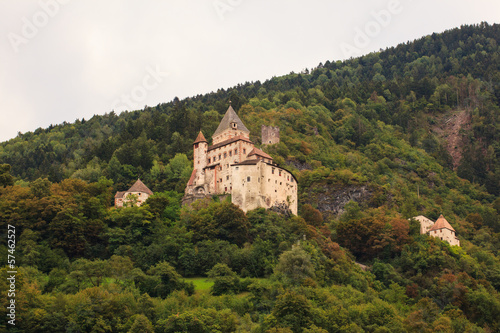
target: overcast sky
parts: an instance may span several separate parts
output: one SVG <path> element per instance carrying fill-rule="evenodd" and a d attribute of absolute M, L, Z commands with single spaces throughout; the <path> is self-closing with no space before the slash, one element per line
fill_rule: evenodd
<path fill-rule="evenodd" d="M 491 24 L 500 22 L 500 2 L 495 0 L 266 0 L 25 0 L 0 0 L 0 142 L 37 128 L 106 113 L 112 111 L 134 110 L 170 101 L 176 96 L 180 98 L 207 93 L 248 81 L 263 80 L 316 66 L 327 60 L 334 61 L 364 54 L 465 24 L 487 22 Z"/>

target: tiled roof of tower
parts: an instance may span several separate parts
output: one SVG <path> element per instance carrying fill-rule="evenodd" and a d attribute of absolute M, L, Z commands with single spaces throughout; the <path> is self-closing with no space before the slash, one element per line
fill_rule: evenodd
<path fill-rule="evenodd" d="M 196 139 L 193 144 L 195 144 L 201 142 L 207 142 L 207 141 L 204 136 L 202 132 L 200 131 Z"/>
<path fill-rule="evenodd" d="M 118 191 L 117 193 L 116 191 L 115 198 L 118 199 L 123 198 L 123 195 L 127 192 L 125 191 Z"/>
<path fill-rule="evenodd" d="M 455 231 L 455 230 L 443 216 L 444 215 L 440 215 L 440 216 L 436 221 L 432 227 L 429 231 L 437 230 L 441 229 L 446 228 L 450 230 Z"/>
<path fill-rule="evenodd" d="M 225 130 L 227 129 L 231 129 L 231 123 L 234 123 L 233 122 L 237 124 L 237 129 L 242 131 L 249 132 L 250 132 L 245 126 L 232 107 L 233 106 L 229 106 L 229 107 L 220 123 L 218 127 L 214 133 L 213 136 L 215 136 L 221 133 Z"/>
<path fill-rule="evenodd" d="M 272 157 L 266 153 L 261 150 L 257 148 L 253 148 L 251 152 L 248 155 L 248 157 L 255 155 L 260 156 L 265 158 L 273 160 L 272 159 Z"/>
<path fill-rule="evenodd" d="M 150 195 L 154 194 L 153 193 L 140 179 L 138 179 L 127 192 L 139 192 L 146 193 Z"/>

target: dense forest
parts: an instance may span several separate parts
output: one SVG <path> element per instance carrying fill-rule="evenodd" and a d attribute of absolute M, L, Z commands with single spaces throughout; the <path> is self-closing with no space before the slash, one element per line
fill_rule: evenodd
<path fill-rule="evenodd" d="M 16 250 L 8 247 L 7 232 L 1 232 L 0 256 L 14 255 L 16 271 L 16 326 L 7 325 L 9 281 L 3 278 L 12 267 L 2 266 L 0 330 L 16 332 L 415 332 L 500 332 L 500 25 L 483 23 L 457 28 L 346 61 L 328 61 L 310 69 L 261 82 L 250 82 L 225 90 L 127 112 L 107 114 L 25 133 L 0 144 L 0 228 L 15 228 Z M 182 207 L 181 197 L 192 170 L 192 143 L 200 129 L 210 139 L 230 102 L 250 131 L 252 141 L 295 175 L 299 183 L 299 216 L 288 216 L 259 208 L 245 213 L 229 201 L 211 197 Z M 419 233 L 420 225 L 411 218 L 421 214 L 435 221 L 442 213 L 458 233 L 461 248 Z M 139 177 L 154 193 L 142 207 L 113 208 L 113 193 L 128 189 Z M 261 146 L 260 126 L 264 124 L 280 127 L 280 144 Z"/>

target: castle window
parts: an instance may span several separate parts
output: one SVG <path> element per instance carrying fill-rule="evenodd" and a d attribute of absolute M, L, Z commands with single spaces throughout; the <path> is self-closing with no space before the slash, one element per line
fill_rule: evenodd
<path fill-rule="evenodd" d="M 235 155 L 237 155 L 238 151 L 238 149 L 235 149 L 234 152 Z"/>
<path fill-rule="evenodd" d="M 194 146 L 195 149 L 197 149 L 199 144 L 197 142 Z"/>
<path fill-rule="evenodd" d="M 219 160 L 221 160 L 221 154 L 218 155 Z"/>
<path fill-rule="evenodd" d="M 210 165 L 211 162 L 211 158 L 208 158 L 208 162 Z"/>
<path fill-rule="evenodd" d="M 223 155 L 224 155 L 224 158 L 227 158 L 227 153 L 225 151 Z"/>
<path fill-rule="evenodd" d="M 246 154 L 247 152 L 247 151 L 244 147 L 243 149 L 243 154 Z"/>
<path fill-rule="evenodd" d="M 251 177 L 247 177 L 247 182 L 250 182 L 251 181 Z"/>
<path fill-rule="evenodd" d="M 276 173 L 275 172 L 275 168 L 272 168 L 272 174 Z"/>
<path fill-rule="evenodd" d="M 283 175 L 281 174 L 281 170 L 279 170 L 279 176 Z"/>
<path fill-rule="evenodd" d="M 224 191 L 227 192 L 227 188 L 226 186 Z"/>
<path fill-rule="evenodd" d="M 235 167 L 236 170 L 240 170 L 239 169 L 238 165 L 237 167 Z"/>
<path fill-rule="evenodd" d="M 232 155 L 232 151 L 229 151 L 229 155 L 231 158 Z"/>
<path fill-rule="evenodd" d="M 226 179 L 227 180 L 229 180 L 229 176 L 227 174 Z"/>
<path fill-rule="evenodd" d="M 282 182 L 280 182 L 280 187 L 282 184 Z"/>

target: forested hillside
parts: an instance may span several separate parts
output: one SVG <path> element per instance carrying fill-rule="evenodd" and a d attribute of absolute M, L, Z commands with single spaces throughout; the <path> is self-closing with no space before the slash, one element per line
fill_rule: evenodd
<path fill-rule="evenodd" d="M 22 134 L 0 145 L 0 224 L 4 231 L 12 224 L 16 231 L 17 297 L 16 328 L 21 332 L 500 332 L 500 26 L 483 23 L 435 34 L 375 53 L 342 62 L 328 61 L 314 68 L 261 82 L 248 82 L 232 88 L 117 115 L 113 112 Z M 192 170 L 192 144 L 200 129 L 210 139 L 230 102 L 250 131 L 252 141 L 295 175 L 299 182 L 299 216 L 290 217 L 259 209 L 245 213 L 227 201 L 211 200 L 199 201 L 191 207 L 181 207 L 180 200 Z M 422 214 L 435 221 L 442 213 L 457 232 L 462 247 L 451 247 L 446 243 L 419 233 L 419 224 L 410 218 Z M 140 177 L 155 194 L 142 207 L 112 208 L 114 192 L 129 188 Z M 280 144 L 260 146 L 260 125 L 280 126 Z M 8 258 L 7 234 L 2 232 L 1 255 Z M 7 298 L 0 298 L 2 316 L 6 319 Z M 4 278 L 0 284 L 2 295 L 10 288 Z"/>

